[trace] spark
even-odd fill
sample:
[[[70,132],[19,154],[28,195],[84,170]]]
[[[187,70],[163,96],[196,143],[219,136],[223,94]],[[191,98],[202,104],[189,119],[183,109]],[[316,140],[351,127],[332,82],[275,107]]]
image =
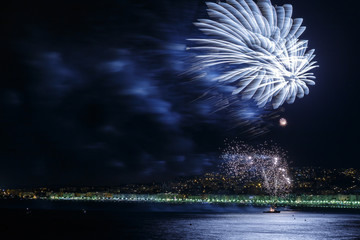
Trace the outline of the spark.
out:
[[[237,177],[243,183],[254,181],[260,181],[260,184],[265,192],[272,196],[281,196],[286,194],[291,190],[292,185],[285,153],[280,147],[266,143],[258,145],[254,147],[241,142],[234,141],[229,143],[228,143],[221,157],[224,161],[222,167],[226,174]]]

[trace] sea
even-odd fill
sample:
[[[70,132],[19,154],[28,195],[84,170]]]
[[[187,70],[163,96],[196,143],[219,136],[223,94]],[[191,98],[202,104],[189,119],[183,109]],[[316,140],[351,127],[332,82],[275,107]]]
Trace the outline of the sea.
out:
[[[168,240],[189,239],[209,240],[236,239],[266,240],[271,239],[279,240],[336,239],[360,239],[360,210],[332,209],[296,209],[282,208],[280,213],[262,213],[269,208],[247,206],[212,204],[180,204],[144,203],[98,202],[59,201],[35,200],[0,200],[0,239],[25,239],[29,238],[40,239],[111,239],[115,240],[122,239],[164,239]]]

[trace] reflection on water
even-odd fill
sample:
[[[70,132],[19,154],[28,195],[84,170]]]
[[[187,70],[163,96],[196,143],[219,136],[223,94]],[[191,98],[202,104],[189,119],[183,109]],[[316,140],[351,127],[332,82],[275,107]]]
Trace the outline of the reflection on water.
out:
[[[261,213],[239,214],[178,214],[164,218],[148,218],[143,229],[144,235],[138,237],[153,236],[148,239],[243,239],[252,239],[256,240],[263,239],[292,239],[296,240],[315,239],[360,239],[360,215],[342,214],[330,214],[295,212],[288,211],[277,214],[265,214]]]
[[[35,201],[35,202],[0,202],[0,231],[2,235],[9,234],[14,239],[24,238],[41,233],[43,238],[60,239],[163,239],[169,240],[188,239],[210,240],[245,239],[263,240],[272,239],[279,240],[283,239],[302,240],[313,239],[317,240],[330,239],[360,239],[360,213],[348,211],[344,212],[329,212],[325,213],[305,211],[283,211],[279,214],[271,213],[263,213],[264,208],[244,207],[224,205],[193,205],[189,204],[181,205],[150,204],[88,203]]]

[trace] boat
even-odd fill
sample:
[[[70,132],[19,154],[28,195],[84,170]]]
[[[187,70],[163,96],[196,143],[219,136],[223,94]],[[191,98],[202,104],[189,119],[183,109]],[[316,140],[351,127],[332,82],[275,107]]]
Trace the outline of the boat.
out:
[[[270,210],[268,211],[263,211],[263,213],[280,213],[280,211],[275,209],[275,207],[270,207]]]

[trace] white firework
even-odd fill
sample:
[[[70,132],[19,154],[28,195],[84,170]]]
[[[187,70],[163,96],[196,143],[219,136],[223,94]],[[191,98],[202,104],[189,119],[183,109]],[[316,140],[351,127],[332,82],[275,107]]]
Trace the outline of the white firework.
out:
[[[221,157],[224,161],[221,168],[230,176],[235,176],[244,183],[259,180],[263,189],[272,196],[280,196],[288,194],[292,187],[292,182],[290,178],[289,169],[286,159],[286,155],[283,150],[275,145],[270,145],[267,143],[261,144],[255,147],[239,142],[229,142]]]
[[[314,49],[307,51],[308,41],[304,40],[299,40],[299,36],[304,32],[305,27],[301,25],[304,20],[300,18],[292,19],[292,5],[288,4],[281,6],[272,6],[270,0],[261,0],[256,4],[251,0],[228,0],[224,2],[207,2],[209,19],[200,19],[194,24],[205,34],[212,38],[187,39],[197,43],[193,48],[202,52],[197,57],[202,67],[222,67],[224,71],[214,80],[235,85],[235,89],[232,94],[241,94],[246,99],[254,99],[261,108],[270,102],[275,110],[285,102],[293,103],[296,97],[301,98],[309,93],[308,85],[314,85],[315,76],[309,71],[317,67],[316,61],[312,61],[315,56]]]

